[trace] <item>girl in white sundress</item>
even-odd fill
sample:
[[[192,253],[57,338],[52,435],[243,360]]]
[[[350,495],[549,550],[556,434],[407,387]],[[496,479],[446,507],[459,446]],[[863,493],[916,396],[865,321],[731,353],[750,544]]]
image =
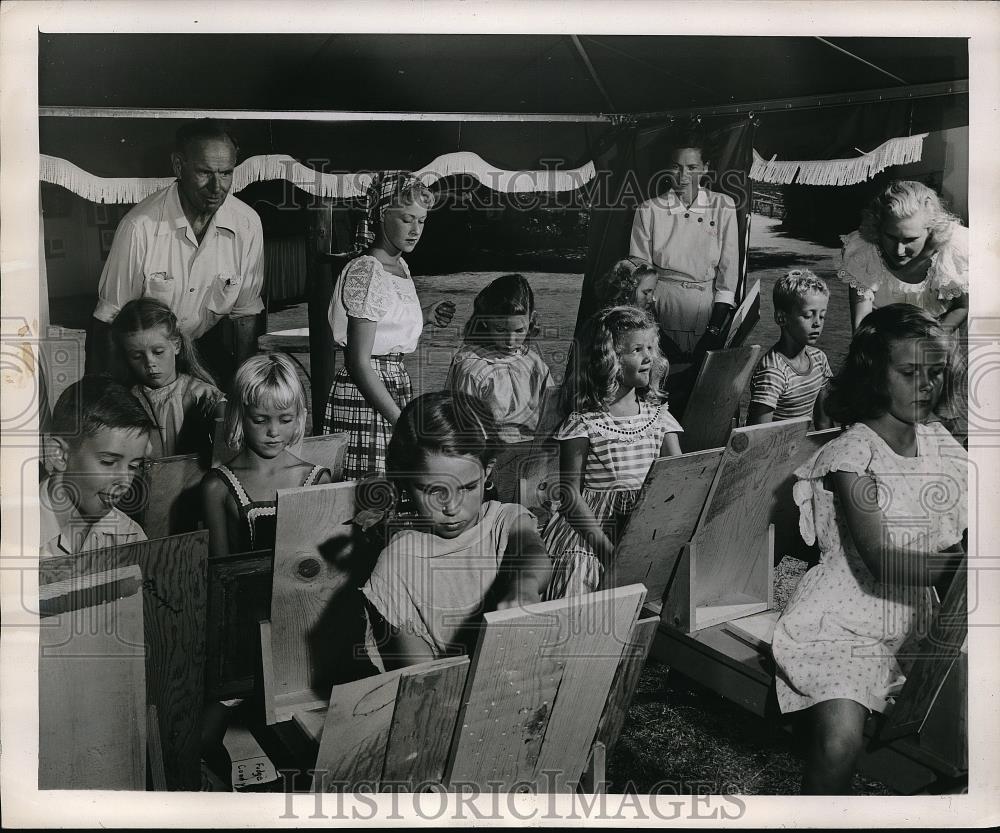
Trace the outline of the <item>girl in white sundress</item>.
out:
[[[870,712],[882,712],[904,679],[896,656],[905,640],[926,631],[932,609],[932,585],[963,558],[967,495],[966,452],[939,422],[929,422],[949,370],[951,345],[942,326],[929,314],[913,305],[892,304],[872,311],[858,327],[842,372],[833,380],[828,407],[833,418],[850,426],[797,471],[793,494],[800,511],[800,532],[807,543],[819,542],[821,561],[805,574],[777,623],[772,644],[779,706],[784,713],[802,711],[811,729],[802,787],[804,794],[843,794],[849,791],[863,740],[863,727]]]
[[[628,305],[602,310],[590,319],[580,341],[581,357],[574,386],[574,409],[554,435],[560,446],[560,484],[557,507],[542,536],[553,563],[553,575],[545,597],[551,599],[591,592],[599,588],[603,572],[611,562],[618,534],[637,501],[650,466],[658,456],[680,454],[677,432],[682,430],[650,382],[663,374],[657,370],[666,363],[659,349],[657,325],[647,313]]]

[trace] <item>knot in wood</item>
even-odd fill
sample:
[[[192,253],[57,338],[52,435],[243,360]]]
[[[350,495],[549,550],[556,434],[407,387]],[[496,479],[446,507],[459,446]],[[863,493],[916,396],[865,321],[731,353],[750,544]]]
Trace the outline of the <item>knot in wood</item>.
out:
[[[734,434],[731,439],[731,446],[734,451],[738,453],[744,452],[747,448],[749,444],[748,438],[743,434]]]
[[[305,558],[298,564],[297,571],[299,576],[305,579],[311,579],[318,575],[320,571],[320,563],[314,558]]]

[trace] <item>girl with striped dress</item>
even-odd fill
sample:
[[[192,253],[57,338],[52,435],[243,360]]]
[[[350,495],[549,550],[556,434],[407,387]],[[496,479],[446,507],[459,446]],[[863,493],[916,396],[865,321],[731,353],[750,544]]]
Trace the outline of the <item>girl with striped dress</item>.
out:
[[[639,497],[646,476],[655,458],[680,454],[677,432],[682,430],[651,381],[661,377],[666,362],[660,351],[657,325],[649,314],[628,305],[604,309],[591,318],[581,337],[581,360],[574,389],[574,409],[554,435],[560,446],[560,481],[554,512],[543,533],[543,541],[553,561],[553,573],[546,595],[549,600],[598,590],[604,572],[611,563],[617,539]]]
[[[425,323],[444,328],[454,316],[455,303],[444,300],[422,309],[403,254],[413,251],[422,234],[427,214],[435,199],[424,184],[410,174],[392,172],[375,176],[368,192],[368,212],[358,231],[356,249],[364,253],[348,262],[337,280],[328,315],[335,343],[344,350],[344,366],[337,372],[329,396],[323,424],[323,433],[347,432],[350,437],[344,462],[344,478],[351,481],[385,473],[386,446],[400,412],[412,397],[412,387],[402,356],[415,351]]]

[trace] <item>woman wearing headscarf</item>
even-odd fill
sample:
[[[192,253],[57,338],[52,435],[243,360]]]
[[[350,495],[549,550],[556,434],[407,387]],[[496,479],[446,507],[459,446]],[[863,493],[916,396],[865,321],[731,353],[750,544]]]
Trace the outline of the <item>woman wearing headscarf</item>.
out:
[[[424,325],[447,326],[456,310],[452,301],[440,301],[422,310],[404,255],[413,251],[421,236],[428,211],[434,204],[433,194],[413,174],[390,172],[374,176],[367,193],[366,215],[357,232],[356,250],[362,253],[346,265],[337,279],[328,315],[335,343],[344,351],[345,365],[336,373],[327,405],[323,426],[324,433],[346,432],[350,436],[344,464],[344,479],[355,480],[385,472],[385,451],[395,420],[412,396],[412,387],[402,356],[415,351]]]

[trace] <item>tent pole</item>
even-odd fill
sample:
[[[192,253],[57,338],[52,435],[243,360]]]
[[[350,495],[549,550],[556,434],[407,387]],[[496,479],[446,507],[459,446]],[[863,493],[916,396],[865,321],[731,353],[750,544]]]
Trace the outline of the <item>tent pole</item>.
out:
[[[148,109],[101,107],[40,106],[39,117],[51,117],[177,119],[184,120],[208,117],[226,120],[254,120],[340,122],[387,121],[414,122],[530,122],[553,123],[611,123],[611,116],[599,114],[491,113],[315,111],[196,110],[160,108]],[[662,119],[671,117],[737,115],[751,113],[780,112],[869,103],[967,94],[969,90],[968,78],[951,81],[841,93],[762,100],[712,106],[689,107],[663,111],[632,113],[631,117],[642,120]]]
[[[482,122],[609,123],[610,117],[600,114],[564,114],[480,112],[436,112],[432,113],[404,112],[320,111],[262,111],[203,109],[141,108],[40,106],[39,117],[170,119],[188,120],[208,117],[223,120],[304,121],[327,122]]]
[[[880,67],[841,47],[822,37],[814,36],[814,39],[822,43],[883,74],[903,84],[907,84],[907,81]]]
[[[569,36],[575,48],[586,67],[593,81],[607,104],[610,111],[617,112],[616,108],[606,89],[602,83],[578,36],[574,35]]]
[[[642,120],[666,119],[671,117],[737,115],[753,113],[780,112],[903,100],[912,100],[932,97],[967,94],[969,90],[968,78],[952,81],[824,95],[816,95],[764,100],[714,106],[691,107],[662,111],[631,114],[634,118]]]

